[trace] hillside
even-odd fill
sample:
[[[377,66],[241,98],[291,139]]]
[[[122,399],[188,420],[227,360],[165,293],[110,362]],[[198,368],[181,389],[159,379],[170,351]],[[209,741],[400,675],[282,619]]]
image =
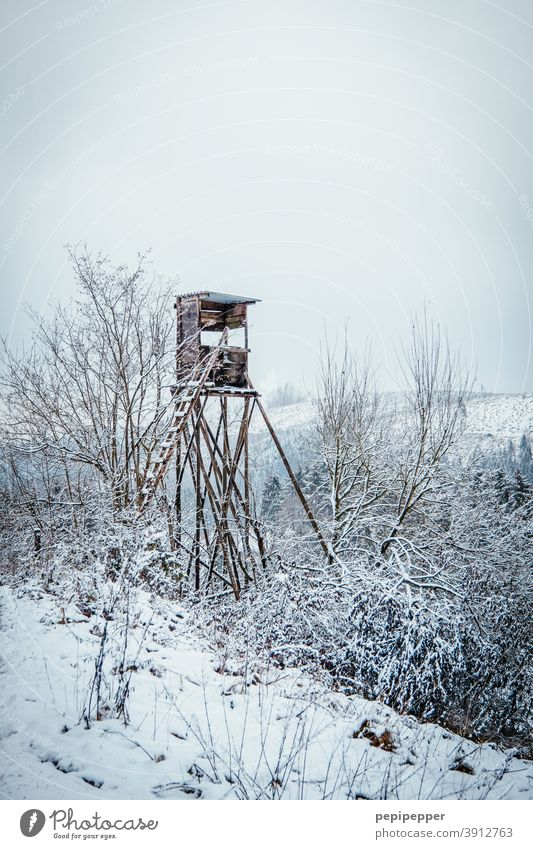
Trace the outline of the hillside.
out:
[[[128,725],[106,717],[106,704],[102,705],[102,718],[87,729],[82,718],[106,621],[73,605],[63,607],[59,598],[38,591],[17,593],[4,587],[1,598],[3,660],[1,673],[3,705],[0,717],[3,742],[1,781],[7,798],[72,799],[154,798],[169,799],[418,799],[524,799],[533,797],[533,764],[498,750],[493,744],[477,745],[434,725],[399,716],[381,704],[333,693],[295,670],[264,670],[250,662],[248,670],[212,650],[181,608],[140,592],[135,607],[133,635],[124,661],[132,667]],[[116,653],[111,650],[103,671],[107,681],[116,680]]]
[[[533,435],[533,394],[516,395],[510,394],[473,394],[467,403],[464,431],[461,442],[463,449],[468,451],[477,449],[489,452],[504,447],[510,439],[516,443],[524,433]],[[269,410],[269,417],[276,431],[287,436],[307,431],[312,427],[315,414],[313,402],[305,401]],[[266,426],[258,414],[253,420],[250,430],[251,434],[257,437],[266,435]]]

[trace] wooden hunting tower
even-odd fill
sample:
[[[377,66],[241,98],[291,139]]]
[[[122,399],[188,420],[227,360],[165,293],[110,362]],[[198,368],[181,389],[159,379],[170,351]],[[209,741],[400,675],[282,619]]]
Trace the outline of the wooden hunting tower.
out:
[[[257,299],[207,291],[181,295],[176,301],[176,383],[173,387],[169,427],[155,460],[148,466],[139,494],[139,511],[145,511],[166,474],[173,470],[174,488],[173,510],[174,520],[173,537],[196,591],[209,588],[215,579],[230,587],[238,599],[243,585],[255,579],[257,568],[266,567],[266,554],[251,485],[249,463],[249,426],[255,407],[259,410],[315,533],[326,554],[329,550],[248,374],[248,308],[257,303]]]
[[[179,297],[176,302],[177,316],[177,347],[178,355],[177,368],[178,378],[187,376],[198,360],[208,356],[210,351],[219,344],[223,333],[227,331],[228,339],[240,335],[242,344],[224,345],[221,356],[216,360],[208,380],[218,391],[248,389],[248,321],[247,316],[248,306],[257,303],[257,299],[248,298],[214,292],[205,291]]]

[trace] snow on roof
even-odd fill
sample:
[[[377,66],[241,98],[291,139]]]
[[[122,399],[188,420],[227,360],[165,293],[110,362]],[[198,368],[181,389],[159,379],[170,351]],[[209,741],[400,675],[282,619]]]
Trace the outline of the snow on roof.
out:
[[[178,296],[182,299],[186,299],[195,297],[199,297],[204,300],[207,300],[219,303],[235,304],[239,303],[252,304],[259,302],[259,299],[234,295],[230,294],[210,291],[204,290],[206,291],[191,292]]]

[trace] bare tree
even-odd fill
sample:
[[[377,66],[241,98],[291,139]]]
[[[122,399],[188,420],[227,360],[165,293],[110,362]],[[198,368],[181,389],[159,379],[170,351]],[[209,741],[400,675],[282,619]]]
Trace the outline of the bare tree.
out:
[[[429,502],[439,498],[446,484],[442,469],[443,461],[460,433],[465,401],[470,385],[468,378],[463,374],[458,357],[452,354],[443,332],[424,315],[413,323],[410,344],[401,350],[399,359],[405,385],[397,399],[379,390],[369,352],[358,361],[345,338],[341,356],[327,344],[322,361],[316,403],[318,431],[330,489],[331,515],[331,543],[335,554],[346,557],[362,546],[382,558],[391,553],[392,545],[396,543],[395,559],[399,550],[405,551],[404,529],[412,521],[418,532],[426,521],[424,510]],[[412,533],[407,546],[411,551],[415,544]]]
[[[360,532],[372,506],[386,494],[388,486],[383,463],[386,415],[382,396],[378,393],[369,350],[359,363],[345,336],[343,349],[339,359],[336,349],[327,343],[321,363],[316,400],[317,426],[322,454],[326,467],[330,486],[331,528],[331,545],[336,556],[353,550],[356,533]]]
[[[1,352],[2,372],[3,428],[13,474],[16,459],[19,477],[29,457],[40,465],[54,463],[57,475],[68,488],[78,476],[76,469],[82,469],[103,486],[115,512],[133,502],[153,452],[161,440],[170,393],[165,391],[174,373],[175,346],[170,284],[149,278],[146,269],[146,256],[139,256],[137,265],[131,272],[124,266],[114,268],[104,256],[73,248],[69,252],[81,296],[73,308],[57,307],[50,319],[30,312],[33,323],[33,344],[29,351],[13,352],[4,341]]]
[[[452,353],[447,338],[439,326],[431,322],[426,311],[423,316],[412,323],[410,345],[402,347],[399,363],[405,380],[403,393],[406,409],[398,431],[402,449],[398,458],[395,494],[395,507],[389,532],[381,544],[381,553],[385,554],[408,520],[429,498],[436,499],[442,493],[443,481],[438,474],[444,459],[461,434],[466,402],[472,384],[471,380],[463,370],[458,354]]]

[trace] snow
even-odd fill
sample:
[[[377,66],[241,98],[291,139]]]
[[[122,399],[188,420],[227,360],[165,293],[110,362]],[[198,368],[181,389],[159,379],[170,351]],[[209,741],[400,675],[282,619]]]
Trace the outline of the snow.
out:
[[[311,427],[315,413],[314,404],[308,401],[298,403],[275,408],[271,410],[267,408],[268,416],[276,432],[279,433],[294,429],[307,429]],[[259,435],[265,433],[267,429],[265,422],[259,414],[255,414],[250,425],[250,433]]]
[[[533,436],[533,395],[484,395],[474,396],[468,404],[465,437],[469,442],[482,446],[484,450],[488,450],[505,447],[509,440],[513,440],[516,444],[524,433]]]
[[[466,406],[465,431],[463,437],[464,447],[478,446],[487,449],[503,447],[511,440],[518,442],[523,433],[533,434],[533,395],[478,394],[471,397]],[[305,401],[276,408],[267,411],[274,429],[278,432],[297,430],[307,430],[311,428],[316,413],[312,401]],[[259,435],[266,431],[266,425],[259,414],[252,420],[250,432]]]
[[[128,725],[117,719],[105,717],[87,729],[81,718],[99,649],[104,619],[37,589],[24,591],[3,587],[0,599],[2,651],[1,677],[3,699],[0,720],[3,753],[0,779],[8,798],[71,799],[230,799],[257,798],[524,799],[533,797],[533,763],[515,758],[491,744],[477,745],[434,725],[399,716],[382,704],[332,692],[297,670],[268,668],[221,656],[198,631],[189,614],[176,604],[139,591],[127,657],[135,659]],[[108,658],[105,673],[112,679],[115,659]]]
[[[213,647],[193,616],[175,603],[137,590],[126,661],[132,669],[128,724],[113,716],[113,698],[103,705],[100,719],[87,728],[83,717],[106,622],[99,614],[76,605],[72,596],[53,595],[36,588],[16,589],[4,586],[0,596],[1,681],[0,736],[2,740],[1,781],[6,797],[34,799],[221,799],[272,798],[339,799],[533,799],[533,763],[488,743],[478,745],[433,724],[402,716],[380,703],[336,693],[300,670],[273,668],[255,658],[232,657]],[[465,457],[479,450],[490,453],[533,432],[533,395],[475,395],[467,404],[464,434],[457,452]],[[269,416],[285,447],[312,426],[315,409],[309,401],[269,410]],[[105,678],[116,694],[120,622],[106,623],[116,640],[104,663]],[[250,431],[259,439],[267,433],[264,420],[256,413]],[[149,481],[163,461],[159,458],[148,476]]]

